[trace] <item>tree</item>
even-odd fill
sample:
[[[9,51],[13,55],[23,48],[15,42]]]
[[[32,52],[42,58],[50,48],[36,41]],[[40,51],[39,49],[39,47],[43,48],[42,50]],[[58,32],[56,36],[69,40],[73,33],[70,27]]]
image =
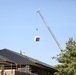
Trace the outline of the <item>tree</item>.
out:
[[[4,75],[4,65],[2,65],[1,70],[1,75]]]
[[[61,51],[61,54],[58,54],[56,58],[60,64],[56,65],[55,67],[59,69],[59,72],[54,73],[57,75],[76,75],[76,41],[74,40],[72,39],[74,38],[70,38],[68,42],[66,44],[66,49]]]

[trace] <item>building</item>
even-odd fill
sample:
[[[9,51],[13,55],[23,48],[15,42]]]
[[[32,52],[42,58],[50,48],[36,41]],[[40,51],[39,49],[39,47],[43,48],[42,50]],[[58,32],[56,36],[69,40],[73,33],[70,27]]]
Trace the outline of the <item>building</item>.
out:
[[[0,50],[0,73],[6,75],[54,75],[54,73],[58,71],[58,70],[50,65],[47,64],[40,61],[36,59],[34,59],[25,55],[21,54],[23,53],[18,53],[8,49],[4,49]]]

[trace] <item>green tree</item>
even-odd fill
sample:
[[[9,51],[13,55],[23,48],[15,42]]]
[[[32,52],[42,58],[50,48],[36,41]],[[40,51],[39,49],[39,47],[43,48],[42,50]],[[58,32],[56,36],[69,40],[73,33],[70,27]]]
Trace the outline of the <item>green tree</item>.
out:
[[[1,70],[1,75],[4,75],[4,65],[2,65]]]
[[[74,40],[72,39],[74,38],[70,38],[68,42],[66,44],[66,49],[61,51],[61,54],[57,55],[56,59],[57,59],[60,64],[56,65],[55,67],[59,69],[59,72],[56,72],[55,75],[76,75],[76,41]]]

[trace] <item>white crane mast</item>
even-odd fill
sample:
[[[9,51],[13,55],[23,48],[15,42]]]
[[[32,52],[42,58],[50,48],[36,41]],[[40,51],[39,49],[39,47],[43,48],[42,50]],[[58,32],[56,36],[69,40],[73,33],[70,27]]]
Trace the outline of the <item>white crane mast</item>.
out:
[[[42,15],[39,9],[37,12],[38,14],[39,12],[39,14],[47,28],[54,39],[58,46],[61,51],[62,51],[62,47],[61,46],[57,40],[55,36],[52,31],[48,25],[46,21]]]

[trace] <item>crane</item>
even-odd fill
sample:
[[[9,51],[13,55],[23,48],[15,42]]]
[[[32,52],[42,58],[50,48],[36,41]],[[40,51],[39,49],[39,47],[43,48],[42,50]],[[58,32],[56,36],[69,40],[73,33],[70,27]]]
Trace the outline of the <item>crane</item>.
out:
[[[60,44],[53,33],[48,24],[42,15],[40,11],[40,9],[38,9],[37,13],[39,13],[39,14],[47,28],[54,39],[58,46],[61,51],[63,50]]]

